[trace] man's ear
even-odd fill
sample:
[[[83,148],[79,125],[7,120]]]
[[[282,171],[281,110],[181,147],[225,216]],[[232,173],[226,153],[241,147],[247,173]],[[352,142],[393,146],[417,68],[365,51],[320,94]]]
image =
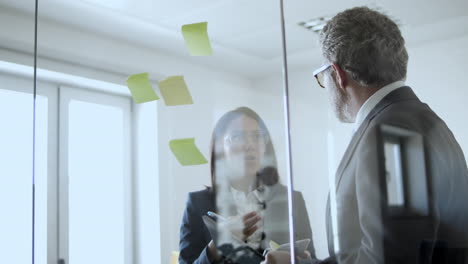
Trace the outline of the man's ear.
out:
[[[333,69],[335,73],[336,82],[338,87],[339,88],[343,91],[345,91],[348,81],[346,73],[338,64],[334,63],[331,66]]]

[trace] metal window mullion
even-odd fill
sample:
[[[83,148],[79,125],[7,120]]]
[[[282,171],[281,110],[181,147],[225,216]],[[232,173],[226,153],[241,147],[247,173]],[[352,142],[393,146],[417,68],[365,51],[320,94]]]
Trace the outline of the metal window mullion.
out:
[[[59,165],[58,186],[58,249],[59,259],[64,261],[65,263],[69,263],[69,194],[68,155],[68,118],[70,98],[60,86],[59,88],[59,109],[58,113],[59,117],[58,119],[59,137],[59,156],[58,161]]]
[[[59,164],[59,140],[58,136],[59,132],[59,113],[58,109],[59,107],[58,86],[51,89],[47,88],[44,95],[48,98],[48,113],[47,136],[48,140],[47,163],[47,263],[58,263],[59,251],[58,244],[59,246],[58,213],[58,186]],[[42,89],[37,93],[42,95]]]
[[[132,107],[131,100],[128,98],[128,107],[123,107],[124,119],[124,125],[123,129],[124,133],[123,141],[124,149],[124,167],[124,203],[124,232],[125,264],[134,264],[136,250],[134,241],[136,234],[136,200],[136,191],[135,193],[136,184],[135,169],[133,159],[135,153],[134,142],[134,119],[131,112]]]

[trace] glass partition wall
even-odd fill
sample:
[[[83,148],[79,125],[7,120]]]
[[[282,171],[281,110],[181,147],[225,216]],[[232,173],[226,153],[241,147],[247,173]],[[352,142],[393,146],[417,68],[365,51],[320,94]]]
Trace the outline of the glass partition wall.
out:
[[[1,219],[0,258],[11,263],[60,263],[273,263],[337,263],[466,263],[467,234],[462,224],[468,212],[465,196],[467,177],[465,156],[468,146],[463,104],[466,97],[462,77],[466,67],[466,3],[454,0],[443,4],[438,1],[334,1],[323,4],[307,1],[157,1],[39,0],[38,24],[34,20],[35,4],[22,1],[0,1],[2,26],[0,53],[0,103],[3,125],[0,203],[6,217]],[[381,14],[396,22],[404,39],[404,48],[395,49],[409,57],[405,77],[375,85],[362,86],[367,71],[391,72],[390,61],[379,65],[382,50],[392,49],[399,32],[377,26],[387,22]],[[37,79],[34,83],[34,30],[37,26]],[[354,15],[336,15],[345,10],[364,6],[380,13],[358,9]],[[327,22],[329,26],[325,42],[319,36]],[[291,237],[290,212],[294,212],[293,233]],[[369,51],[363,43],[380,43]],[[366,97],[357,97],[353,90],[363,94],[376,89]],[[295,256],[289,255],[293,236]],[[340,113],[349,113],[350,120],[344,120]],[[330,48],[336,37],[340,45]],[[353,57],[364,49],[366,55]],[[31,191],[35,176],[35,194]],[[313,71],[321,68],[316,78]],[[289,174],[294,184],[289,186]]]
[[[44,143],[47,136],[44,126],[35,126],[36,134],[33,133],[34,85],[33,77],[34,67],[34,36],[35,28],[34,1],[23,2],[16,6],[9,1],[0,1],[0,61],[0,121],[1,125],[0,134],[0,209],[2,213],[0,220],[0,262],[7,263],[47,263],[45,251],[47,245],[46,240],[46,194],[43,189],[47,182],[44,178],[46,174],[45,167],[40,164],[36,165],[33,172],[33,143],[36,142],[36,154],[48,147]],[[43,109],[47,107],[47,99],[39,96],[36,100],[36,109]],[[36,115],[36,121],[48,120],[46,115]],[[36,194],[32,195],[34,182],[36,187]],[[44,159],[38,157],[37,161],[41,163]],[[33,234],[38,238],[35,244]],[[36,224],[32,226],[34,216]]]
[[[213,261],[222,255],[241,263],[250,258],[257,263],[261,260],[265,249],[289,243],[288,207],[283,96],[283,88],[272,90],[256,81],[269,76],[281,76],[283,67],[280,4],[266,1],[253,2],[181,1],[140,1],[40,1],[39,67],[42,71],[40,76],[51,83],[51,92],[56,96],[55,109],[48,109],[54,118],[54,141],[56,170],[50,180],[55,184],[53,200],[48,201],[56,207],[48,212],[57,222],[48,230],[57,240],[49,253],[65,263],[170,263],[171,259],[178,259],[181,264],[196,261]],[[305,218],[299,236],[310,239],[310,225]],[[302,211],[305,207],[301,194],[296,194]]]

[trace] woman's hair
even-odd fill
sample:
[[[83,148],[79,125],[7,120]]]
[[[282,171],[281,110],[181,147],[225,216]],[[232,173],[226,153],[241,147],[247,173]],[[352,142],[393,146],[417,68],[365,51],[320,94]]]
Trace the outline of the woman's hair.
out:
[[[274,185],[280,180],[276,169],[277,165],[276,156],[269,132],[264,122],[256,112],[247,107],[240,107],[224,114],[216,124],[211,137],[211,156],[210,160],[211,178],[211,189],[214,193],[216,190],[216,160],[222,159],[225,157],[224,148],[217,147],[216,144],[219,144],[228,131],[228,128],[231,123],[238,118],[243,117],[249,117],[257,122],[261,132],[265,137],[265,151],[263,155],[264,157],[268,158],[268,164],[262,166],[257,173],[257,180],[256,178],[257,187],[263,185]]]

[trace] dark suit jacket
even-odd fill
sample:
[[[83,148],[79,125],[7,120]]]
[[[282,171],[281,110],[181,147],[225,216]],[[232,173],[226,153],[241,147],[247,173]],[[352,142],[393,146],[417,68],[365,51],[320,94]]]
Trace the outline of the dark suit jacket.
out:
[[[384,252],[397,252],[401,258],[397,261],[386,261],[385,263],[415,263],[406,260],[416,260],[418,252],[413,246],[406,244],[406,237],[395,238],[382,220],[382,195],[380,191],[378,148],[377,136],[380,125],[385,124],[417,132],[423,136],[427,178],[429,182],[429,190],[432,195],[432,203],[433,228],[423,235],[418,234],[419,227],[416,223],[408,228],[407,238],[413,240],[440,240],[448,242],[449,247],[460,248],[468,246],[468,173],[465,159],[462,150],[447,126],[427,105],[421,102],[409,87],[402,87],[388,94],[369,114],[354,135],[341,161],[336,174],[337,232],[339,239],[339,253],[336,257],[339,263],[384,263]],[[329,248],[330,254],[334,255],[333,236],[331,231],[330,212],[328,208],[327,219]]]
[[[208,211],[215,211],[215,198],[211,191],[205,190],[189,193],[187,203],[180,230],[180,240],[179,247],[180,251],[179,260],[180,264],[192,263],[201,264],[206,264],[211,263],[207,251],[207,245],[212,240],[211,236],[202,219],[202,216],[207,214]],[[272,199],[267,202],[267,206],[264,213],[264,219],[263,228],[266,235],[266,241],[272,240],[280,244],[289,243],[287,194],[287,190],[285,186],[278,184],[275,187],[275,192]],[[312,233],[307,212],[304,201],[300,192],[294,192],[296,228],[295,231],[297,240],[308,238],[312,239]],[[308,249],[313,259],[315,259],[315,251],[312,241]]]

